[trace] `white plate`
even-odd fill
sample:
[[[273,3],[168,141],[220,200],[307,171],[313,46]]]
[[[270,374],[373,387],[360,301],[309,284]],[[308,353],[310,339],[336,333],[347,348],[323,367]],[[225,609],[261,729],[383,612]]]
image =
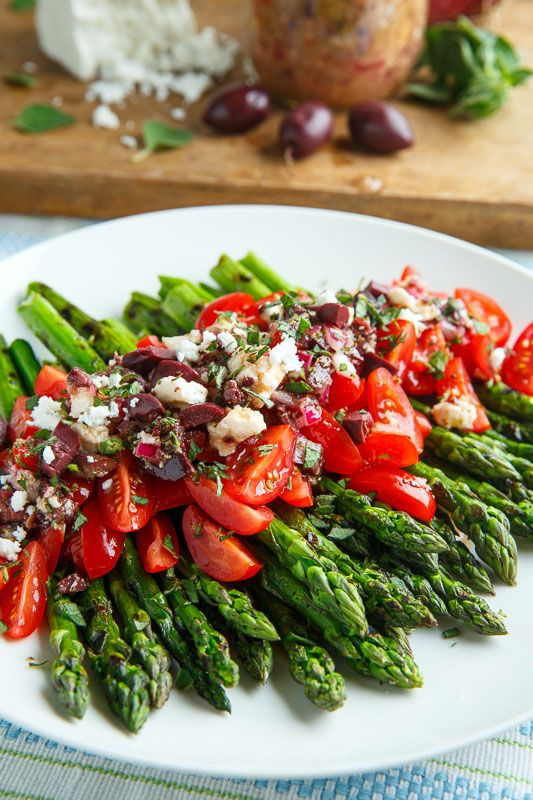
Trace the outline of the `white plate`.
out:
[[[519,588],[499,587],[495,605],[507,611],[511,636],[487,639],[469,633],[456,640],[443,640],[437,631],[416,632],[411,639],[425,678],[424,688],[410,692],[394,691],[348,673],[348,701],[343,709],[332,714],[316,711],[290,679],[280,656],[269,687],[257,688],[244,678],[241,687],[231,692],[233,715],[219,715],[192,694],[174,696],[162,711],[155,712],[139,735],[130,737],[107,714],[98,693],[82,723],[66,721],[51,701],[47,669],[28,669],[25,658],[49,656],[44,635],[15,645],[0,640],[0,715],[43,735],[92,752],[187,772],[246,777],[311,777],[381,769],[459,747],[533,716],[533,638],[531,634],[533,599],[533,554],[521,548]],[[156,213],[111,222],[66,235],[22,252],[1,264],[0,326],[7,336],[26,333],[14,310],[29,280],[45,280],[97,316],[119,313],[132,289],[156,292],[158,274],[174,274],[196,279],[204,278],[223,250],[238,258],[252,248],[293,282],[316,288],[325,283],[353,288],[362,276],[391,280],[407,262],[419,268],[435,287],[449,290],[461,284],[488,291],[511,313],[517,330],[530,320],[532,277],[524,270],[477,247],[421,229],[371,218],[318,210],[255,206],[202,208]]]

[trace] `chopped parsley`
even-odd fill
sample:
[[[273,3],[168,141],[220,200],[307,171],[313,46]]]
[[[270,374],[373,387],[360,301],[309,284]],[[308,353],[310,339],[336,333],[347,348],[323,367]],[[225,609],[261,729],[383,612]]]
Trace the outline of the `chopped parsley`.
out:
[[[311,326],[311,323],[308,317],[302,315],[299,320],[298,326],[296,330],[296,334],[297,338],[299,338],[304,335]]]
[[[87,522],[87,518],[82,512],[78,512],[74,520],[72,527],[72,531],[76,532]]]
[[[241,387],[244,392],[254,397],[259,400],[268,408],[274,408],[274,403],[271,399],[260,394],[246,387]]]
[[[476,319],[471,318],[475,332],[480,335],[484,335],[488,334],[490,330],[490,326],[486,323]]]
[[[304,457],[303,465],[304,469],[313,469],[319,463],[322,453],[322,445],[309,441],[307,441],[305,446]]]
[[[0,635],[5,633],[8,629],[8,627],[1,619],[0,621]]]
[[[447,629],[442,632],[442,638],[447,639],[453,638],[461,635],[461,631],[456,627],[452,627],[452,628]]]
[[[428,371],[438,379],[441,379],[444,375],[445,369],[450,357],[448,353],[444,350],[440,350],[431,354],[428,360]]]
[[[201,453],[201,449],[196,443],[194,440],[191,440],[188,451],[188,456],[191,461],[195,460],[196,457]]]
[[[296,395],[312,393],[313,389],[306,381],[302,380],[293,380],[285,384],[284,388],[288,391]]]
[[[276,444],[265,444],[258,447],[257,448],[257,452],[258,452],[260,456],[264,456],[270,453],[274,450],[277,449],[278,445]]]
[[[132,501],[137,505],[145,506],[149,504],[150,501],[149,498],[137,495],[132,495]]]
[[[168,535],[164,537],[163,545],[175,558],[176,556],[176,552],[175,548],[174,543],[171,536],[169,535]]]
[[[250,345],[260,345],[260,334],[259,330],[252,329],[248,331],[247,338],[247,343]]]

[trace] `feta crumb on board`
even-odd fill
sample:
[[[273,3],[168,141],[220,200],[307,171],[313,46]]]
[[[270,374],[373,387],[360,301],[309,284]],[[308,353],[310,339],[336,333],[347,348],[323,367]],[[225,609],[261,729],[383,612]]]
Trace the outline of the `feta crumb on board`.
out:
[[[158,381],[153,391],[154,395],[165,405],[174,405],[185,404],[189,405],[203,403],[206,401],[208,392],[207,388],[198,382],[192,381],[186,381],[182,376],[176,377],[164,377]]]
[[[266,429],[266,423],[261,412],[237,405],[229,411],[224,418],[217,423],[209,423],[208,429],[210,444],[223,456],[231,455],[235,451],[238,444],[252,436],[259,434]]]
[[[108,105],[100,104],[94,110],[92,116],[92,123],[94,128],[99,128],[104,129],[115,130],[120,127],[120,120],[118,116]]]

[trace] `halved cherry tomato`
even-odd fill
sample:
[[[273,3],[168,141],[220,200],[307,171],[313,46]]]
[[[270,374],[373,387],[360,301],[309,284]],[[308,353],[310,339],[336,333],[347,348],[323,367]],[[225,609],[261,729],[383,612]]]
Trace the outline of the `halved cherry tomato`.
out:
[[[453,358],[447,363],[443,378],[437,382],[437,389],[439,397],[444,398],[453,402],[453,398],[460,399],[465,399],[476,406],[478,413],[471,430],[478,432],[482,432],[490,428],[491,426],[483,406],[473,388],[469,377],[463,362],[461,358]]]
[[[158,478],[152,478],[150,482],[152,494],[156,505],[157,511],[162,511],[171,510],[188,504],[192,501],[187,488],[184,479],[180,479],[176,481],[165,480]]]
[[[294,467],[290,482],[280,495],[280,499],[291,505],[302,508],[313,507],[313,496],[311,484],[308,478],[303,477],[298,467]]]
[[[53,574],[57,566],[63,546],[65,535],[64,526],[58,527],[47,527],[40,535],[39,540],[44,552],[49,576]]]
[[[265,506],[252,507],[233,498],[223,489],[217,493],[217,483],[203,476],[198,476],[194,479],[186,479],[186,486],[193,501],[214,520],[221,525],[241,535],[253,535],[265,529],[273,519],[273,512]]]
[[[362,493],[375,492],[377,500],[386,503],[396,510],[403,511],[425,522],[430,522],[436,514],[436,502],[432,491],[425,479],[414,476],[403,470],[392,467],[374,467],[357,472],[350,480],[348,487]]]
[[[418,339],[410,366],[404,377],[403,385],[406,392],[414,396],[421,396],[436,393],[436,380],[431,371],[431,361],[437,352],[443,352],[446,357],[450,355],[447,344],[439,323],[425,329]]]
[[[195,562],[200,568],[214,579],[227,582],[246,580],[254,576],[263,566],[240,540],[213,521],[197,505],[190,505],[184,513],[182,524],[184,536],[192,557]]]
[[[85,505],[82,512],[86,520],[79,530],[72,534],[66,548],[67,552],[72,558],[77,569],[92,580],[109,573],[117,563],[123,550],[125,539],[125,534],[108,528],[96,497],[92,497]]]
[[[74,473],[67,473],[62,479],[67,488],[70,498],[76,505],[81,507],[93,494],[95,487],[95,482],[78,476]]]
[[[505,361],[502,367],[502,379],[512,388],[533,397],[533,323],[530,323],[521,334],[514,346],[512,351]]]
[[[14,639],[22,639],[33,633],[41,623],[46,606],[47,586],[48,575],[45,555],[41,544],[37,541],[32,541],[26,546],[19,559],[21,563],[0,596],[0,618],[7,627],[5,636]]]
[[[493,299],[482,293],[468,288],[457,288],[455,291],[455,297],[463,301],[469,314],[472,318],[489,326],[490,330],[488,334],[496,346],[502,346],[506,344],[510,336],[512,327],[509,319],[503,310]]]
[[[67,374],[62,370],[51,365],[44,365],[39,372],[35,381],[34,388],[35,394],[39,396],[48,396],[55,400],[60,400],[65,396],[67,389]]]
[[[174,567],[177,563],[179,558],[179,544],[175,529],[169,517],[165,513],[161,512],[152,517],[146,526],[137,532],[135,539],[140,558],[145,571],[149,573],[158,573]]]
[[[14,461],[16,465],[23,469],[26,469],[34,473],[36,472],[39,466],[39,455],[32,450],[37,443],[32,438],[28,439],[17,439],[13,445],[12,452]]]
[[[322,408],[322,414],[319,421],[309,426],[304,426],[301,430],[302,434],[310,440],[322,445],[324,456],[324,467],[328,471],[344,475],[353,473],[362,467],[362,459],[356,446],[342,425],[326,410]]]
[[[130,453],[123,453],[115,470],[107,477],[99,480],[98,497],[104,521],[110,529],[127,533],[135,531],[145,526],[155,511],[155,502],[150,479],[148,475],[142,473],[139,465]]]
[[[37,426],[30,424],[32,420],[31,410],[27,409],[26,404],[29,398],[25,396],[19,396],[15,401],[8,429],[8,437],[12,443],[19,438],[27,438],[31,436],[38,430]]]
[[[242,443],[227,461],[228,477],[224,484],[224,488],[228,494],[244,503],[254,506],[267,504],[277,498],[286,486],[294,465],[294,450],[297,436],[291,425],[277,425],[269,428],[254,440]]]
[[[410,266],[406,266],[402,271],[399,282],[394,280],[393,285],[398,285],[398,283],[406,289],[411,294],[417,298],[433,297],[448,298],[445,293],[432,291],[429,286],[417,270]]]
[[[380,354],[384,356],[387,361],[397,367],[399,379],[403,376],[411,363],[414,354],[417,339],[415,327],[411,321],[400,319],[393,319],[385,328],[378,331],[378,350]]]
[[[146,335],[138,341],[136,345],[136,349],[148,347],[152,346],[161,348],[165,346],[158,336],[154,335]]]
[[[247,320],[257,317],[255,302],[252,296],[246,293],[240,292],[235,292],[220,297],[207,304],[202,311],[197,319],[196,326],[201,331],[217,322],[218,314],[225,311],[235,312],[238,316]]]
[[[434,376],[427,372],[416,372],[410,369],[405,374],[402,383],[403,388],[407,394],[417,397],[435,394],[436,390],[436,381]]]
[[[334,372],[332,376],[332,381],[329,392],[328,400],[325,406],[330,413],[334,413],[342,409],[351,409],[359,401],[365,390],[365,381],[356,375],[350,377]]]
[[[385,464],[392,466],[410,466],[418,461],[418,454],[423,450],[423,437],[412,407],[404,391],[385,368],[378,368],[370,373],[367,383],[368,387],[368,408],[374,420],[374,426],[369,436],[359,449],[363,459],[372,464]]]
[[[0,470],[3,474],[7,474],[11,468],[14,464],[14,461],[11,449],[6,448],[0,452]]]
[[[431,432],[432,427],[432,423],[426,415],[419,411],[415,410],[415,417],[417,421],[421,431],[424,438]]]
[[[11,562],[7,562],[2,558],[0,558],[0,593],[7,584],[12,576],[12,568]]]

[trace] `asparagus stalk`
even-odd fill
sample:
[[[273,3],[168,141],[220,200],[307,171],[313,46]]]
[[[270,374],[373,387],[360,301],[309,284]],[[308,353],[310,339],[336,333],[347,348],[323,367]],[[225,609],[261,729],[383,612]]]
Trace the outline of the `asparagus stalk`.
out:
[[[138,604],[119,575],[115,570],[108,578],[109,589],[121,618],[123,636],[132,649],[133,659],[144,668],[149,678],[148,689],[152,706],[159,709],[164,706],[168,699],[172,688],[173,680],[170,671],[170,658],[168,652],[156,639],[151,628],[150,617]]]
[[[293,679],[303,687],[305,696],[316,706],[322,710],[333,711],[341,707],[346,699],[346,691],[344,679],[335,669],[335,664],[329,652],[314,640],[307,625],[283,602],[267,592],[261,591],[260,598],[269,614],[275,621],[281,633],[281,643],[288,659],[290,673]]]
[[[423,576],[418,574],[411,568],[399,560],[388,556],[383,556],[383,562],[385,567],[402,585],[407,587],[410,592],[423,603],[436,618],[447,614],[447,608],[443,601],[433,588],[430,582]]]
[[[123,315],[124,321],[128,327],[138,335],[153,334],[159,336],[173,336],[180,332],[176,328],[176,323],[164,313],[158,300],[142,293],[134,292],[124,310]]]
[[[289,292],[294,290],[294,286],[288,283],[277,273],[270,268],[265,262],[252,252],[250,250],[245,257],[238,262],[248,270],[269,289],[269,293],[278,292]]]
[[[290,569],[293,575],[307,586],[317,607],[345,625],[348,632],[364,635],[368,630],[363,604],[358,589],[354,582],[343,575],[333,561],[315,553],[311,547],[301,536],[278,519],[274,519],[265,530],[257,534],[257,538],[271,550],[282,564]]]
[[[7,421],[10,421],[14,403],[16,398],[24,394],[24,390],[9,352],[4,337],[0,335],[0,417]]]
[[[276,504],[275,510],[285,523],[302,535],[316,553],[333,561],[341,572],[356,583],[361,593],[366,611],[374,617],[389,625],[411,628],[416,627],[428,627],[436,625],[436,621],[426,607],[404,586],[400,586],[397,582],[390,580],[388,575],[376,565],[369,563],[359,563],[345,553],[332,541],[327,538],[310,522],[305,513],[298,509],[280,502]]]
[[[219,710],[231,711],[229,699],[221,686],[206,672],[193,655],[188,644],[174,624],[172,611],[153,577],[145,572],[143,568],[131,537],[127,537],[123,553],[119,563],[121,576],[130,590],[134,593],[139,602],[156,626],[164,642],[171,654],[177,661],[180,667],[176,683],[177,687],[182,690],[193,684],[198,694]]]
[[[256,300],[266,297],[272,293],[269,287],[242,264],[234,261],[226,255],[222,255],[217,265],[211,271],[211,277],[227,292],[246,292]]]
[[[218,287],[218,288],[211,285],[203,282],[199,282],[198,287],[202,289],[210,295],[214,299],[222,296],[227,293]]]
[[[321,479],[321,486],[327,491],[335,495],[337,499],[337,511],[343,515],[354,525],[363,525],[368,529],[385,545],[405,554],[439,553],[447,550],[447,545],[435,531],[401,511],[395,511],[383,505],[372,505],[370,498],[366,495],[360,494],[352,490],[345,489],[330,478],[325,477]]]
[[[439,557],[440,564],[457,580],[470,586],[476,591],[494,594],[493,586],[489,574],[475,555],[463,542],[456,539],[454,532],[441,518],[435,517],[431,524],[447,542],[449,546],[449,551]]]
[[[109,351],[114,340],[115,351],[122,354],[132,351],[136,346],[138,338],[125,323],[118,319],[112,318],[107,318],[100,321],[101,330],[108,333],[110,343],[108,347]]]
[[[510,532],[508,519],[498,510],[481,502],[466,484],[454,481],[447,477],[445,473],[420,461],[418,464],[409,468],[413,474],[426,479],[434,492],[438,506],[444,513],[448,513],[454,526],[468,535],[475,545],[478,554],[488,565],[492,567],[498,576],[507,583],[514,584],[517,572],[517,553],[516,544]]]
[[[294,578],[288,570],[266,557],[260,575],[260,581],[263,588],[283,601],[303,615],[312,626],[318,629],[327,641],[344,656],[351,667],[362,674],[402,688],[414,688],[422,685],[422,677],[411,655],[401,644],[389,637],[376,634],[369,634],[365,637],[349,636],[341,624],[317,607],[307,587]]]
[[[314,508],[307,515],[313,525],[331,540],[342,544],[342,549],[347,551],[356,556],[368,556],[372,554],[372,535],[366,530],[360,527],[354,527],[341,515],[335,512],[336,499],[334,495],[325,494],[316,496]]]
[[[503,459],[505,459],[515,468],[524,484],[529,488],[533,488],[533,464],[525,457],[519,456],[489,438],[488,442],[484,437],[469,433],[463,436],[463,440],[473,447],[483,450],[488,455],[495,452],[499,453]],[[526,449],[529,446],[525,445]]]
[[[443,428],[435,426],[426,438],[426,445],[433,454],[442,459],[460,467],[474,475],[495,483],[509,481],[515,481],[520,482],[521,475],[500,452],[494,449],[492,450],[467,441],[458,434]]]
[[[279,636],[273,624],[262,611],[255,608],[247,593],[235,588],[228,588],[208,576],[193,563],[187,561],[185,557],[180,557],[177,568],[182,576],[182,582],[190,600],[196,604],[199,600],[205,605],[214,607],[231,630],[244,636],[269,641],[279,640]]]
[[[503,382],[493,383],[477,384],[476,390],[480,399],[485,406],[494,411],[508,416],[514,419],[523,420],[529,422],[533,422],[533,398],[512,389]]]
[[[40,370],[41,366],[35,355],[31,346],[28,342],[22,339],[16,339],[11,344],[9,348],[10,355],[17,372],[21,379],[26,394],[33,395],[35,381]]]
[[[497,412],[488,410],[487,414],[494,430],[508,439],[519,442],[526,442],[533,445],[533,423],[529,423],[524,421],[518,421]]]
[[[162,300],[164,300],[170,291],[177,287],[187,286],[194,292],[197,297],[202,297],[204,303],[210,302],[216,298],[217,294],[204,284],[195,284],[185,279],[171,276],[159,276],[160,286],[159,295]]]
[[[173,287],[166,295],[162,302],[161,306],[164,313],[173,320],[178,327],[184,331],[188,331],[195,328],[198,316],[206,304],[205,293],[193,285],[183,284],[183,285]]]
[[[67,597],[58,595],[52,578],[47,605],[47,616],[50,628],[49,641],[55,656],[51,670],[52,684],[57,696],[69,715],[80,719],[84,716],[90,697],[88,674],[83,664],[86,653],[85,649],[78,636],[77,625],[84,627],[85,621],[77,605]]]
[[[30,328],[54,356],[69,368],[79,367],[89,373],[105,368],[105,364],[93,348],[59,313],[47,300],[38,294],[32,292],[23,300],[18,309],[20,314]]]
[[[161,587],[173,612],[175,624],[187,631],[194,645],[199,661],[208,672],[215,676],[217,681],[230,688],[238,684],[239,677],[238,667],[230,656],[228,643],[225,637],[209,623],[206,617],[188,597],[180,581],[172,570],[168,570],[160,578]]]
[[[518,442],[508,438],[494,430],[490,429],[480,436],[481,439],[486,446],[498,446],[499,448],[509,452],[516,456],[533,461],[533,444],[525,442]]]
[[[86,620],[84,633],[90,648],[89,657],[96,677],[103,686],[107,698],[112,709],[131,732],[137,732],[142,727],[148,716],[150,708],[150,700],[148,692],[149,679],[144,669],[132,662],[132,650],[121,637],[119,628],[114,620],[112,606],[106,593],[102,578],[91,581],[80,597],[80,606]]]
[[[435,590],[445,601],[449,614],[454,618],[462,620],[479,633],[486,635],[503,635],[508,632],[501,616],[493,612],[485,601],[476,595],[470,588],[448,576],[444,569],[430,574],[428,579]]]

